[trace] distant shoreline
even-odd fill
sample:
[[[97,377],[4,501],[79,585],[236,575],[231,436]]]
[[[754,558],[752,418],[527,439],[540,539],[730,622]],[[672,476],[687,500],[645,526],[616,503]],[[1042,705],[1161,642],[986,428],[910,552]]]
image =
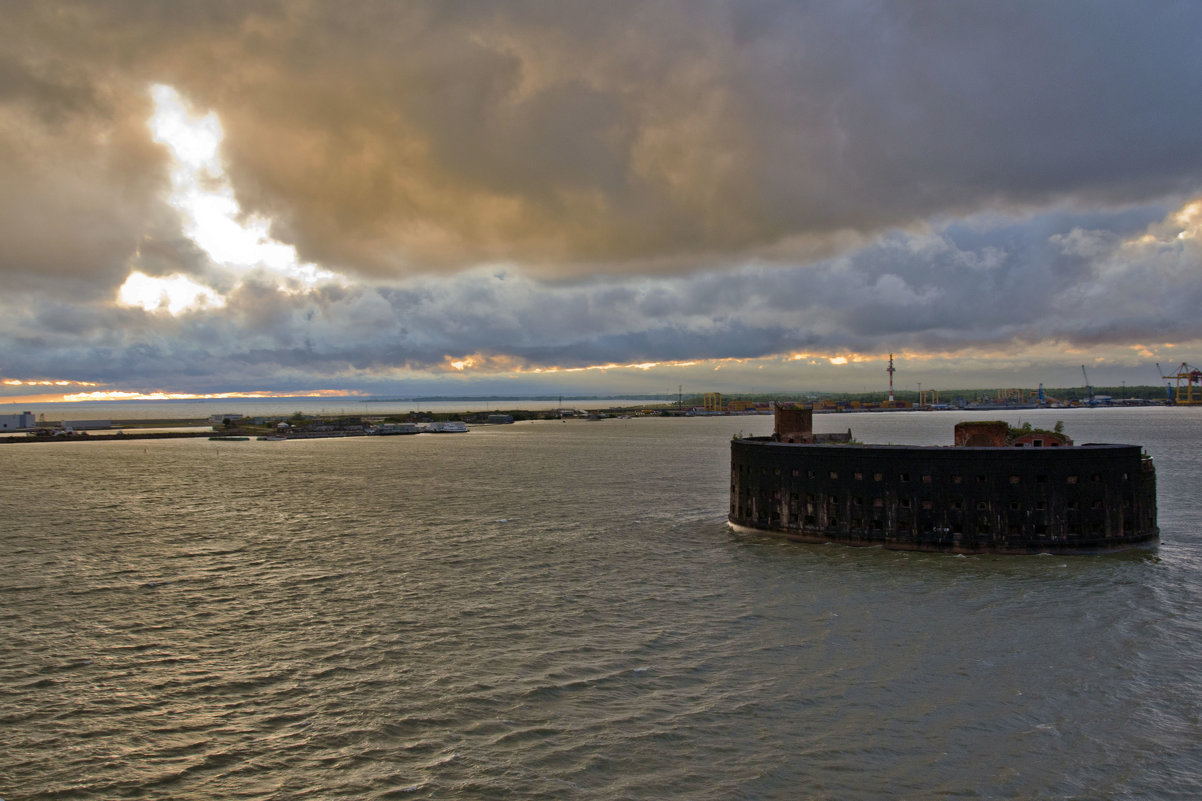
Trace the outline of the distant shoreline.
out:
[[[26,435],[13,435],[0,437],[0,444],[33,443],[97,442],[161,439],[176,439],[206,437],[212,436],[218,432],[212,431],[150,432],[129,432],[123,429],[114,433],[96,434],[89,434],[83,431],[77,434],[40,436]]]
[[[210,419],[192,418],[149,418],[141,419],[111,420],[111,428],[36,435],[31,432],[14,433],[0,436],[0,444],[66,442],[86,442],[202,438],[218,436],[256,436],[273,433],[258,426],[232,426],[227,428],[213,424]],[[1135,406],[1112,406],[1036,407],[1025,405],[999,405],[988,408],[931,407],[885,408],[814,408],[815,415],[837,414],[842,416],[902,412],[977,413],[986,412],[1003,414],[1042,411],[1070,412],[1108,408],[1165,408],[1164,403]],[[727,412],[686,412],[667,406],[648,414],[645,406],[627,406],[590,410],[583,414],[558,419],[578,421],[605,419],[658,417],[754,417],[767,415],[763,411]],[[450,412],[443,411],[426,415],[425,419],[451,420],[466,419],[474,425],[487,425],[479,416],[483,413],[470,411]],[[520,422],[555,419],[546,409],[530,410],[513,409],[506,412]],[[340,413],[313,417],[333,421],[358,420],[365,415]],[[61,421],[51,421],[49,431],[54,432]],[[189,431],[148,429],[185,429],[201,429]]]

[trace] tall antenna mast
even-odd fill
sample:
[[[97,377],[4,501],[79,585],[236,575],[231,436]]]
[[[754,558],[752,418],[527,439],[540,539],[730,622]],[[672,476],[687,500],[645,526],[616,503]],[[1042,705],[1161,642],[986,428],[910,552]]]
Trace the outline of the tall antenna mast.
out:
[[[889,365],[887,369],[889,376],[889,395],[888,399],[890,402],[894,402],[893,375],[895,371],[892,352],[889,356]]]

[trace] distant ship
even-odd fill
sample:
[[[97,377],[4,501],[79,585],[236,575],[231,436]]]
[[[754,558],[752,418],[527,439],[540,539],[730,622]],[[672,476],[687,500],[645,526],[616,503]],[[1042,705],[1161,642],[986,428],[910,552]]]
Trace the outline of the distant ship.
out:
[[[1095,444],[1076,445],[1059,431],[1012,429],[1003,422],[957,424],[954,447],[854,444],[849,435],[814,435],[811,409],[777,408],[774,435],[732,440],[729,524],[737,530],[765,533],[802,541],[881,546],[892,549],[962,553],[1075,553],[1109,551],[1157,544],[1156,468],[1137,445]]]

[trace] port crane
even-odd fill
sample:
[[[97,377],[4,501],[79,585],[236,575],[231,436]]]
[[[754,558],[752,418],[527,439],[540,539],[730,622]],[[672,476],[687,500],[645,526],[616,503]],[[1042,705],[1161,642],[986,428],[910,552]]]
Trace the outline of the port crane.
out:
[[[1155,363],[1158,377],[1165,382],[1166,398],[1168,402],[1173,402],[1173,390],[1172,386],[1168,381],[1168,377],[1164,375],[1163,370],[1159,362]]]
[[[1050,396],[1045,391],[1042,381],[1038,386],[1037,390],[1028,394],[1028,400],[1036,402],[1038,406],[1042,407],[1053,406],[1063,406],[1067,405],[1062,399]]]
[[[1161,376],[1163,380],[1176,380],[1176,388],[1174,402],[1178,405],[1202,405],[1202,371],[1184,362],[1176,368],[1176,372]]]
[[[1083,375],[1085,382],[1085,386],[1088,397],[1088,402],[1090,406],[1096,405],[1094,390],[1089,381],[1085,366],[1081,365]]]

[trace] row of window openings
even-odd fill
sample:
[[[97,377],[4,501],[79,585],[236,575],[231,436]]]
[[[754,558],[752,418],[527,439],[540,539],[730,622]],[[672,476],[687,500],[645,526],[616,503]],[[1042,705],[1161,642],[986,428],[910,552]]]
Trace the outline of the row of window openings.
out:
[[[852,517],[849,522],[853,528],[863,528],[866,521],[873,531],[882,531],[884,527],[884,521],[878,520],[866,520],[856,517]],[[981,534],[993,533],[995,528],[992,522],[985,520],[981,520],[974,526],[969,526],[970,533]],[[1032,533],[1038,536],[1046,536],[1048,532],[1048,524],[1039,523],[1032,526]],[[1070,536],[1080,536],[1083,530],[1080,526],[1070,525],[1065,527],[1065,535]],[[1104,533],[1104,525],[1099,522],[1093,522],[1089,528],[1089,533],[1099,535]],[[1011,523],[1006,528],[1008,535],[1020,535],[1024,531],[1021,526]],[[804,524],[813,525],[816,521],[812,515],[807,515]],[[838,525],[840,521],[836,518],[828,519],[828,525]],[[1131,521],[1125,521],[1129,527]],[[962,532],[952,532],[957,534]]]
[[[898,499],[898,506],[902,509],[908,509],[913,508],[912,500],[908,498]],[[1037,511],[1047,510],[1048,506],[1047,501],[1038,500],[1033,503],[1033,508]],[[837,496],[827,496],[827,507],[834,508],[839,506],[839,500]],[[1080,510],[1081,506],[1079,501],[1071,500],[1066,503],[1066,510]],[[958,500],[950,502],[950,509],[955,510],[962,510],[966,507],[963,501]],[[922,500],[919,507],[924,510],[933,510],[934,504],[933,500]],[[1013,511],[1020,511],[1025,507],[1020,501],[1010,501],[1009,508]],[[989,504],[986,500],[976,501],[975,509],[984,511],[989,509]],[[884,498],[872,498],[872,508],[884,508]],[[856,496],[852,498],[852,507],[860,507],[864,505],[864,498]],[[1097,510],[1105,509],[1104,500],[1094,500],[1091,508]],[[812,495],[807,494],[806,499],[807,510],[812,511],[814,506],[814,499]],[[799,499],[797,494],[793,494],[791,500],[795,502]],[[1129,502],[1123,501],[1122,508],[1128,508]]]
[[[911,481],[911,474],[906,472],[898,473],[898,481],[905,483]],[[924,473],[921,477],[921,483],[933,484],[933,475]],[[1022,482],[1022,477],[1013,473],[1009,478],[1009,484],[1018,484]],[[1040,474],[1035,476],[1035,483],[1048,483],[1049,479],[1047,475]],[[1070,485],[1079,483],[1079,477],[1075,475],[1068,475],[1065,482]],[[879,482],[884,481],[884,474],[880,472],[872,473],[872,481]],[[982,484],[987,483],[989,476],[979,473],[976,477],[976,482]],[[1090,481],[1096,483],[1101,482],[1102,478],[1101,473],[1094,473],[1089,476]],[[952,483],[957,484],[963,483],[963,475],[956,474],[952,476]],[[864,480],[864,473],[858,471],[853,473],[853,480],[860,481]],[[829,478],[836,481],[839,477],[839,471],[829,471]],[[817,471],[807,470],[807,479],[815,479]],[[797,469],[792,469],[792,477],[800,477],[801,470]],[[777,467],[772,473],[778,477],[781,473],[781,468]],[[1128,474],[1124,472],[1121,480],[1128,480]],[[766,474],[767,467],[761,469],[761,474]]]

